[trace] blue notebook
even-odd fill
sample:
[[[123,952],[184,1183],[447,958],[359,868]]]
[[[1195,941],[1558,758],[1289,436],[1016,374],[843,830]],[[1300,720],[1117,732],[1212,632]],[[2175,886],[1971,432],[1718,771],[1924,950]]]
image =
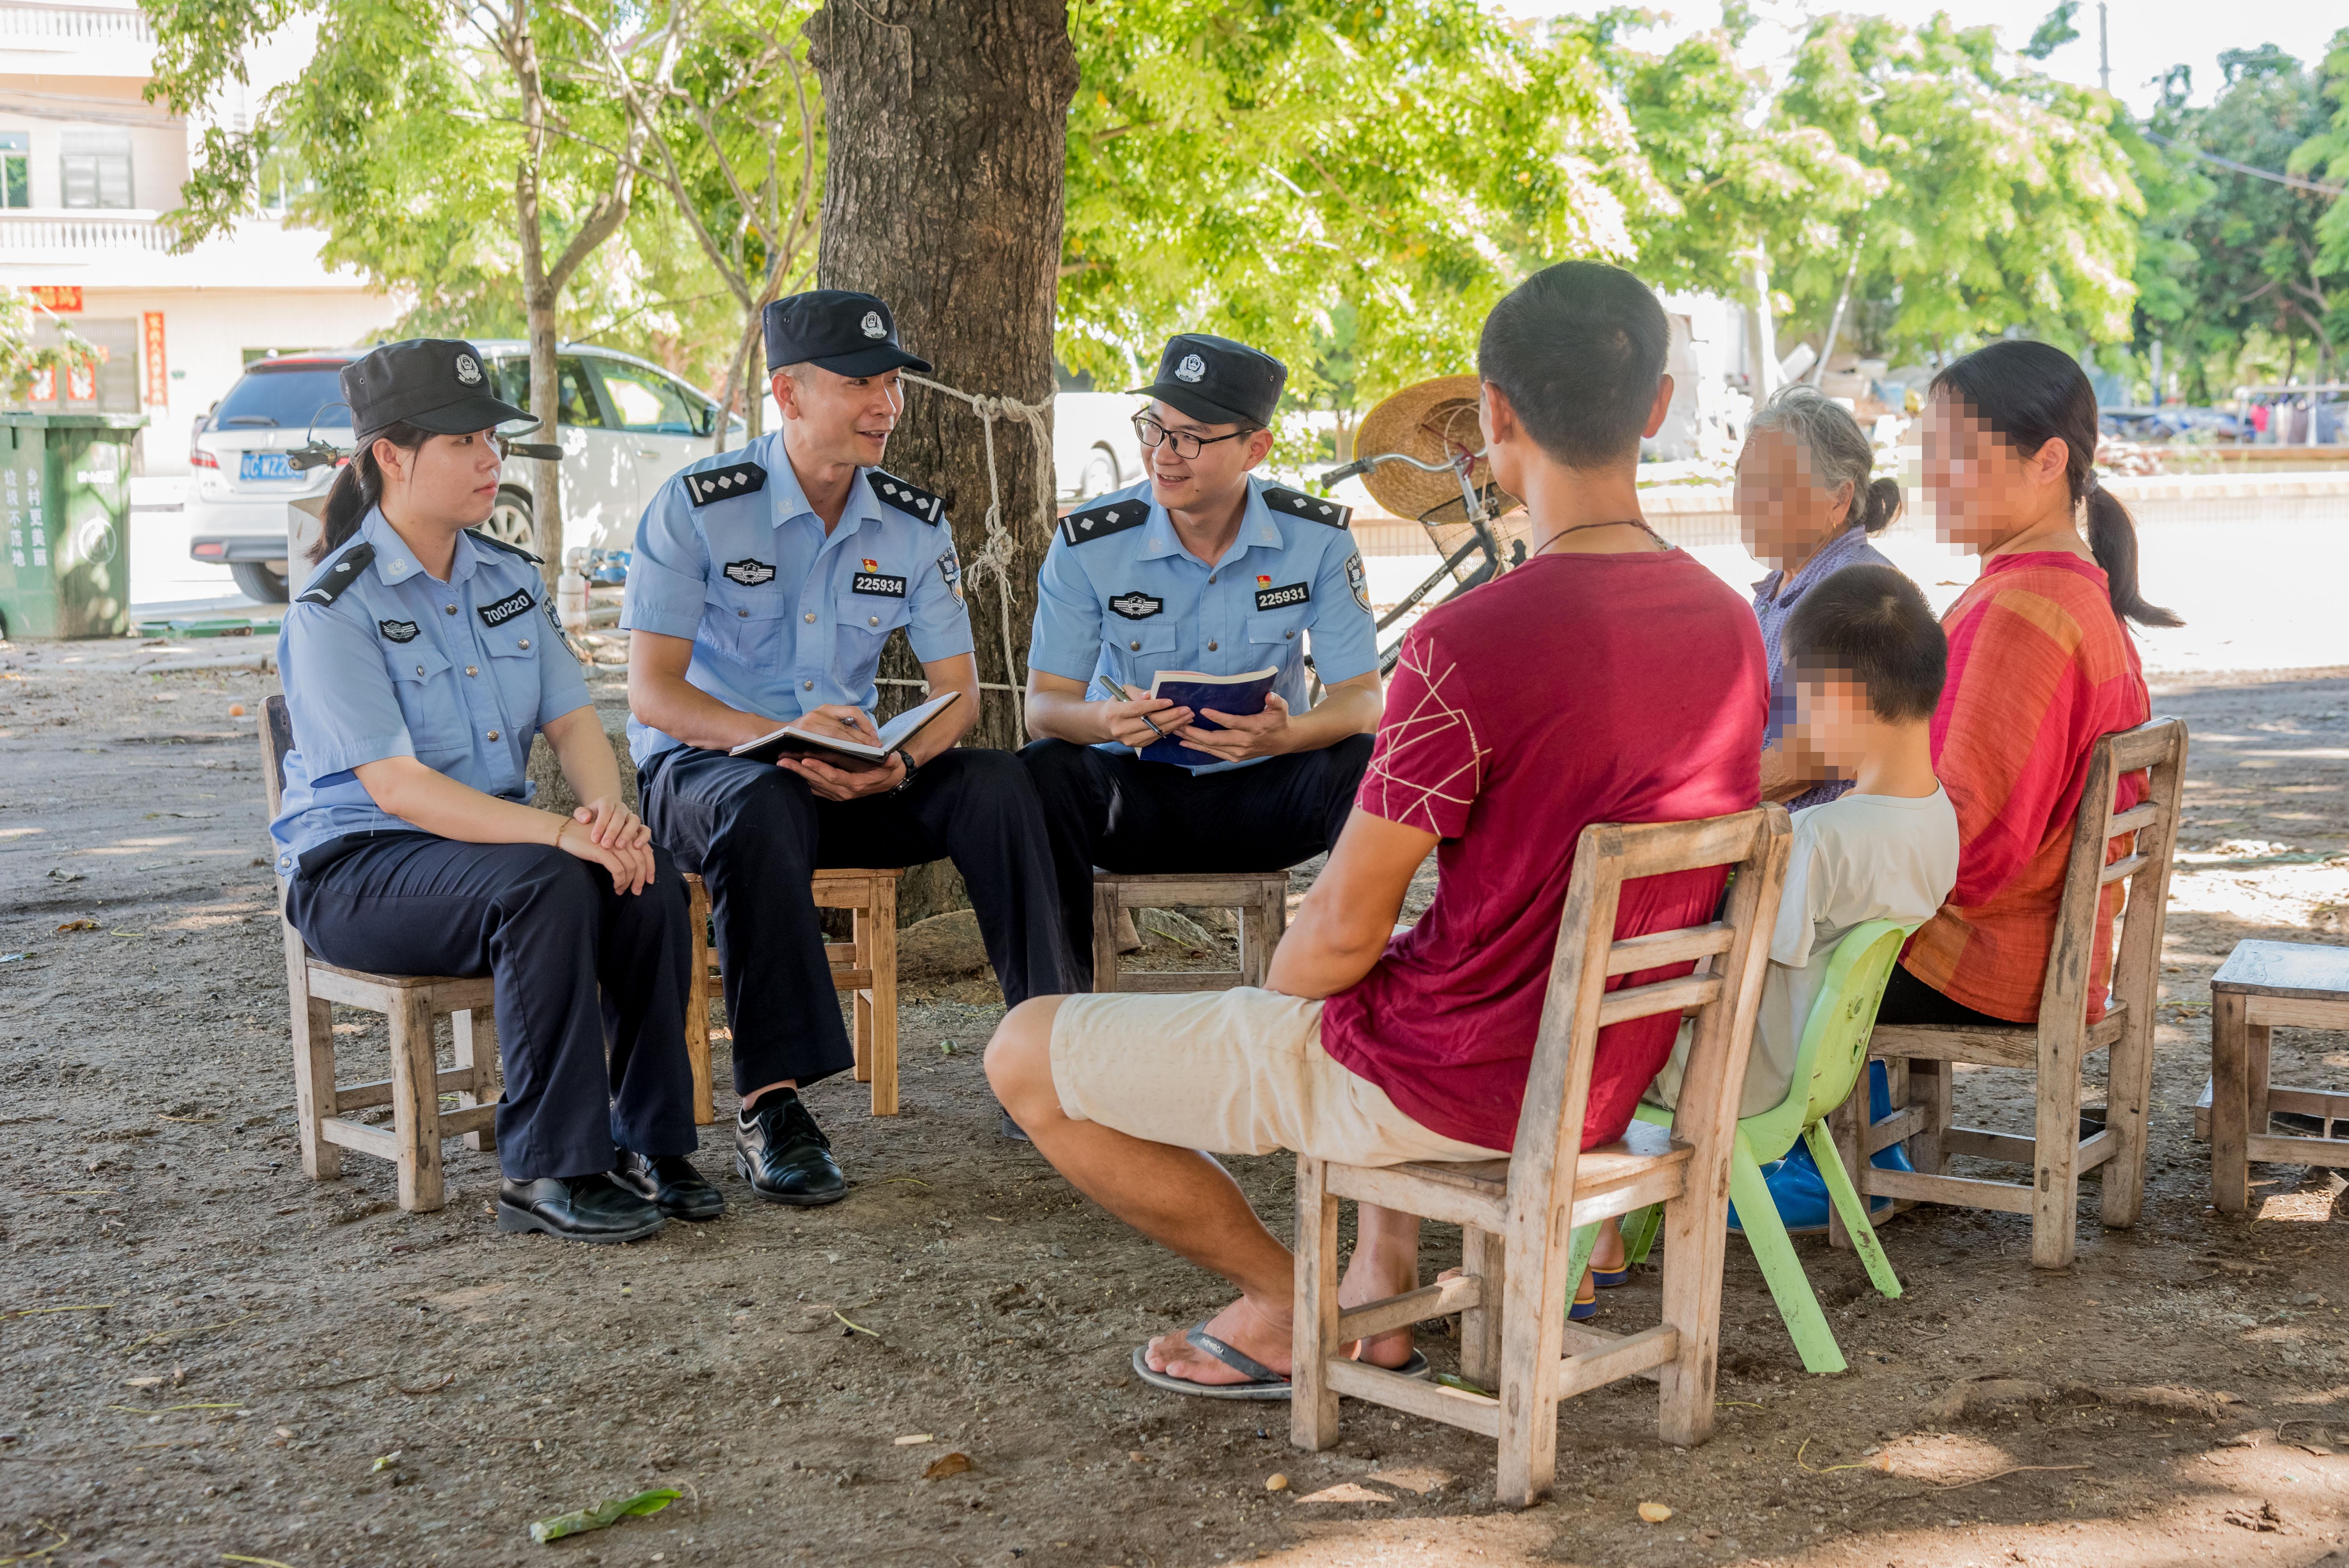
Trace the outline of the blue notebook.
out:
[[[1153,679],[1150,695],[1194,710],[1193,728],[1213,731],[1226,727],[1203,715],[1206,707],[1235,716],[1252,716],[1261,713],[1278,676],[1277,667],[1220,676],[1187,671],[1162,671]],[[1156,740],[1138,753],[1141,759],[1192,767],[1215,765],[1216,759],[1207,753],[1187,748],[1179,738]]]

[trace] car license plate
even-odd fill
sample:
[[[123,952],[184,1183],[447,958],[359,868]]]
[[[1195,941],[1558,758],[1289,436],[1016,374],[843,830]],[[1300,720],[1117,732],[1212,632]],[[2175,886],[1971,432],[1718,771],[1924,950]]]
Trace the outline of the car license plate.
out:
[[[292,480],[298,477],[291,466],[286,454],[278,452],[259,452],[248,451],[240,456],[239,479],[243,481],[264,480]]]

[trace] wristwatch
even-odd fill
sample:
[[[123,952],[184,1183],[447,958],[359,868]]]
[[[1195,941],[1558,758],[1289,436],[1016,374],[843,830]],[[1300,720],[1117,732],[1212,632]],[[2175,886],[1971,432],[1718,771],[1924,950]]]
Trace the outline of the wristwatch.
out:
[[[901,748],[895,749],[890,754],[898,758],[905,769],[905,777],[891,789],[892,794],[902,793],[913,784],[918,773],[918,766],[907,751]]]

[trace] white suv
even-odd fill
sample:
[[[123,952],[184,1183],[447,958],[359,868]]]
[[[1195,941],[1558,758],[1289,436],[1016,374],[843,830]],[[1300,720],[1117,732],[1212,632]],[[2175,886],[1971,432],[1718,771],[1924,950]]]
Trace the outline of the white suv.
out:
[[[242,590],[253,599],[282,603],[288,599],[288,579],[309,570],[289,535],[310,521],[287,503],[320,498],[333,482],[334,468],[295,470],[287,455],[315,436],[344,448],[353,439],[349,409],[340,401],[339,371],[367,350],[355,348],[277,356],[251,364],[194,438],[191,457],[194,476],[186,500],[194,560],[229,564]],[[746,426],[731,418],[723,443],[713,443],[719,414],[714,399],[646,360],[593,346],[565,345],[558,351],[558,419],[565,546],[602,552],[627,552],[642,510],[666,479],[697,458],[742,444]],[[531,462],[510,463],[486,531],[526,547],[532,539]],[[479,340],[497,397],[528,407],[527,346],[520,340]]]

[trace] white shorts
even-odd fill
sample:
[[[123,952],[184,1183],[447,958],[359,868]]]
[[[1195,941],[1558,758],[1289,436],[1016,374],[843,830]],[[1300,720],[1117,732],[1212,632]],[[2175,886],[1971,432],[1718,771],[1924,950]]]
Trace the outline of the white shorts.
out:
[[[1283,1149],[1349,1165],[1383,1166],[1420,1161],[1459,1162],[1506,1158],[1506,1152],[1456,1140],[1423,1127],[1398,1109],[1382,1089],[1332,1059],[1320,1046],[1321,1002],[1247,987],[1191,995],[1092,994],[1063,998],[1055,1017],[1050,1047],[1053,1081],[1064,1114],[1153,1141],[1222,1153],[1259,1155]]]

